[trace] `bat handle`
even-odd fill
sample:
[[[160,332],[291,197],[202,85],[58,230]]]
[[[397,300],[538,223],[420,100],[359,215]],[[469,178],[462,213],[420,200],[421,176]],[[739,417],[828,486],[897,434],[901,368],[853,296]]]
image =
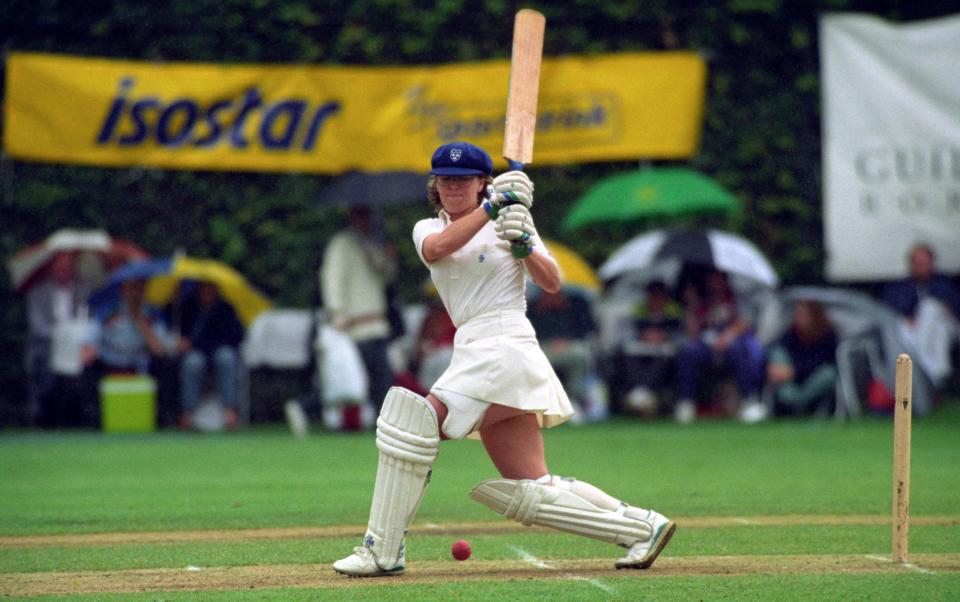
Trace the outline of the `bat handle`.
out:
[[[509,170],[514,171],[522,171],[524,168],[524,164],[520,162],[511,159],[507,159]]]

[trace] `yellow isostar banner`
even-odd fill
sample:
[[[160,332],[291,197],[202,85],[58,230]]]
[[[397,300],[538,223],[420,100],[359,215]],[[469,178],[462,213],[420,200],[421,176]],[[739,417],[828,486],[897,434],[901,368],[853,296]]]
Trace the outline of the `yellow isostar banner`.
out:
[[[279,171],[336,173],[352,169],[427,171],[431,151],[444,142],[466,139],[500,155],[509,71],[508,61],[415,67],[349,67],[302,65],[236,65],[135,62],[13,52],[7,61],[4,144],[7,154],[20,159],[108,166],[144,165],[180,169]],[[542,69],[534,165],[642,158],[683,158],[696,153],[702,120],[705,76],[705,62],[694,53],[630,53],[546,59]]]

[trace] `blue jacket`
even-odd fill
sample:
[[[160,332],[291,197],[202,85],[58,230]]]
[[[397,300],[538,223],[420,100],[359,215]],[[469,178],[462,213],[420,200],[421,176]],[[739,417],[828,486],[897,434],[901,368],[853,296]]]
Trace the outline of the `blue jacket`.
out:
[[[883,291],[883,301],[902,315],[912,317],[915,313],[921,297],[930,296],[937,299],[945,304],[955,316],[960,317],[960,287],[947,276],[940,274],[934,274],[928,282],[921,284],[911,279],[907,279],[887,284]]]

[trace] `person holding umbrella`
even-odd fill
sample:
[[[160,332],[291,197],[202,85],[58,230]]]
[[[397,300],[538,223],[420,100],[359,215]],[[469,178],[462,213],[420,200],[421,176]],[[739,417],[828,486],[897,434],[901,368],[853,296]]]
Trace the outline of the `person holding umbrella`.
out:
[[[77,384],[76,377],[82,369],[79,348],[89,326],[87,318],[87,296],[102,284],[109,268],[147,255],[145,251],[128,241],[117,239],[101,230],[79,230],[64,228],[18,251],[6,261],[11,283],[18,292],[25,294],[28,320],[28,333],[24,360],[27,379],[27,418],[30,423],[45,426],[69,425],[77,422],[75,395],[69,391]]]
[[[85,298],[89,290],[76,276],[74,253],[62,253],[53,258],[49,266],[47,275],[27,291],[26,298],[29,329],[25,362],[28,379],[28,418],[32,424],[57,425],[70,418],[65,415],[72,413],[66,408],[54,409],[49,402],[54,385],[55,378],[50,366],[55,332],[60,325],[79,317],[86,311]]]

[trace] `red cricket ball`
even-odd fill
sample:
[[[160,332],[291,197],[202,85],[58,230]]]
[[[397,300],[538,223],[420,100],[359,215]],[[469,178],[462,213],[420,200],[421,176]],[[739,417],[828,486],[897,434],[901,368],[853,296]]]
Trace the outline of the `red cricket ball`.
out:
[[[456,560],[462,561],[467,559],[470,557],[472,550],[470,544],[465,540],[458,540],[451,545],[451,553]]]

